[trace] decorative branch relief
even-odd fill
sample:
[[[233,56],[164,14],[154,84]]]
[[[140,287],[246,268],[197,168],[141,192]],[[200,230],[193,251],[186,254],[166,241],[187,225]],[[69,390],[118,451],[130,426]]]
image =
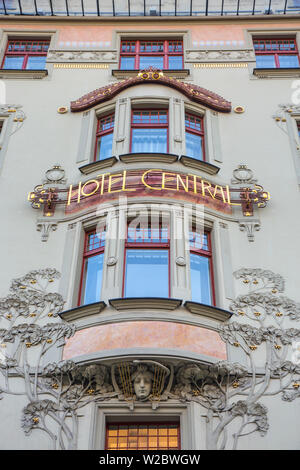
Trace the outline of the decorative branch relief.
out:
[[[47,63],[52,63],[78,62],[106,62],[104,63],[113,62],[117,62],[117,53],[115,50],[107,51],[109,50],[101,51],[96,51],[64,50],[49,50],[47,57]]]
[[[90,402],[106,402],[122,404],[132,411],[138,402],[148,404],[153,413],[163,403],[169,400],[174,404],[194,402],[198,403],[206,414],[207,449],[236,449],[241,438],[256,432],[263,436],[269,431],[268,408],[260,401],[269,396],[281,395],[283,401],[288,403],[300,396],[300,358],[289,355],[294,344],[300,340],[300,331],[292,326],[292,322],[300,318],[300,304],[281,294],[285,291],[283,277],[268,270],[258,269],[242,269],[234,273],[235,278],[249,291],[238,296],[232,303],[230,308],[237,319],[219,327],[221,338],[232,348],[239,349],[246,360],[242,363],[223,361],[212,364],[167,358],[157,359],[129,359],[83,364],[77,364],[71,360],[46,363],[48,351],[57,351],[64,345],[64,339],[72,336],[76,330],[74,326],[61,320],[57,321],[58,313],[63,310],[64,301],[59,293],[47,291],[59,279],[59,273],[53,269],[30,271],[27,275],[13,281],[8,296],[0,300],[0,395],[2,399],[7,394],[27,396],[27,404],[23,410],[21,425],[26,435],[30,436],[33,432],[42,431],[48,435],[53,449],[76,449],[80,425],[79,412]],[[15,379],[23,381],[23,392],[15,389]],[[241,317],[247,318],[248,323],[241,323]]]
[[[255,54],[253,49],[245,49],[221,50],[223,49],[209,50],[187,50],[186,55],[186,62],[231,62],[236,61],[255,62]]]

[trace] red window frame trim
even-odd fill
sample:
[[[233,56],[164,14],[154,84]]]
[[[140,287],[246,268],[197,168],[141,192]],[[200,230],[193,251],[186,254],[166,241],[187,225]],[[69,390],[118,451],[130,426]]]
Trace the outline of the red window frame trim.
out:
[[[168,230],[168,242],[153,243],[151,242],[128,242],[128,226],[130,222],[127,222],[126,237],[124,248],[123,276],[122,285],[122,298],[125,298],[125,288],[126,266],[126,259],[127,249],[168,249],[168,297],[171,298],[171,279],[170,256],[170,227],[169,223],[166,227]],[[159,229],[161,229],[163,225],[159,224]],[[151,226],[147,228],[151,229]]]
[[[185,110],[185,132],[193,133],[202,137],[201,141],[202,145],[202,161],[206,161],[205,146],[205,142],[204,125],[204,121],[203,117]],[[201,124],[201,130],[194,129],[189,127],[187,127],[186,122],[188,116],[189,118],[189,122],[191,117],[199,119]]]
[[[138,422],[112,422],[106,423],[105,444],[105,450],[113,451],[114,450],[118,451],[125,450],[130,450],[130,449],[134,450],[134,448],[128,447],[128,441],[129,433],[126,437],[127,437],[127,447],[120,449],[117,446],[117,449],[108,449],[108,426],[118,426],[118,431],[120,426],[157,426],[161,425],[166,426],[172,426],[176,425],[178,430],[177,439],[177,443],[178,447],[175,449],[174,447],[170,448],[170,447],[166,448],[162,447],[157,449],[158,450],[169,450],[167,449],[181,450],[181,435],[180,422],[176,421],[172,422],[145,422],[142,421]],[[147,448],[138,449],[136,450],[157,450],[149,447],[149,433],[147,436]],[[117,440],[118,438],[120,436],[117,436]]]
[[[163,128],[167,129],[167,154],[169,151],[169,112],[167,108],[140,108],[136,109],[132,109],[131,112],[131,119],[130,140],[130,154],[132,151],[132,134],[133,129],[138,128]],[[134,113],[139,112],[140,111],[141,113],[147,111],[150,113],[153,112],[158,112],[162,111],[166,113],[167,121],[166,123],[145,123],[139,124],[133,123],[133,119]]]
[[[113,112],[104,116],[100,116],[98,119],[96,133],[95,145],[94,156],[94,161],[98,161],[97,158],[98,139],[105,135],[112,133],[113,135],[114,131],[115,117],[115,113]],[[100,130],[100,125],[103,120],[107,119],[110,118],[110,122],[112,123],[112,127],[109,128],[104,130]]]
[[[189,249],[190,253],[197,254],[204,257],[209,258],[210,283],[211,289],[211,293],[212,305],[214,306],[216,305],[215,286],[214,279],[213,258],[212,250],[211,237],[211,233],[208,231],[204,231],[202,235],[206,235],[207,239],[207,249],[200,248],[194,247],[191,246],[191,243],[189,243]],[[191,233],[195,233],[195,229],[189,232]]]
[[[253,40],[253,44],[255,56],[264,55],[274,55],[275,59],[275,68],[281,68],[278,56],[281,55],[293,55],[298,57],[298,64],[300,67],[299,53],[297,45],[296,38],[290,37],[254,37]],[[255,48],[256,43],[264,43],[266,48],[266,43],[271,41],[275,41],[279,43],[279,44],[284,41],[288,41],[292,42],[295,46],[295,50],[260,50]]]
[[[25,70],[28,62],[28,58],[33,56],[37,57],[45,57],[47,56],[50,44],[50,39],[34,38],[12,38],[8,39],[4,56],[2,61],[1,68],[3,69],[6,57],[20,56],[24,57],[22,67],[18,70]],[[23,43],[21,42],[32,43],[37,43],[37,44],[41,43],[48,46],[47,50],[46,52],[34,51],[10,51],[8,50],[11,44],[16,43]]]
[[[140,56],[163,56],[163,70],[169,70],[169,56],[182,56],[182,70],[183,68],[183,39],[168,39],[162,40],[148,39],[130,40],[123,39],[125,40],[121,40],[120,56],[119,63],[119,69],[121,69],[121,61],[122,57],[135,57],[134,70],[140,70]],[[154,44],[163,43],[163,50],[156,52],[151,51],[149,52],[145,51],[141,51],[141,43],[147,43]],[[177,52],[170,52],[169,47],[171,43],[176,43],[181,45],[181,51]],[[129,45],[130,49],[133,45],[133,52],[122,51],[123,45]]]
[[[95,234],[95,236],[98,232],[95,229],[85,232],[84,239],[84,243],[83,258],[81,272],[80,282],[80,286],[78,300],[78,306],[84,305],[82,303],[83,292],[84,270],[87,259],[96,255],[104,253],[105,249],[105,238],[104,240],[104,244],[102,244],[100,240],[100,246],[97,248],[90,250],[88,247],[89,236]],[[106,233],[106,229],[104,226],[104,231],[103,229],[101,233]],[[100,294],[99,296],[99,302],[100,300]]]

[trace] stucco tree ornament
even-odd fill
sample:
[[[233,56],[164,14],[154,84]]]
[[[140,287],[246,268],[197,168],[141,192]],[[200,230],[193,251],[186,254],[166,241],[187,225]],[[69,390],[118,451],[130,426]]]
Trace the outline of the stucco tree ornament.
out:
[[[241,352],[241,361],[244,357],[245,366],[224,362],[204,367],[195,365],[177,373],[178,384],[174,391],[181,395],[181,399],[194,400],[207,409],[207,449],[220,449],[237,448],[239,438],[257,432],[263,436],[267,433],[269,426],[266,406],[260,402],[263,397],[281,395],[283,400],[291,401],[300,395],[300,365],[287,360],[292,344],[300,340],[300,329],[283,327],[300,318],[300,304],[280,294],[284,289],[284,282],[282,277],[267,270],[257,269],[241,269],[233,274],[247,286],[248,292],[237,297],[229,307],[238,319],[222,326],[219,331],[223,340],[234,348],[239,348]],[[264,367],[257,365],[259,353],[264,355],[259,361]],[[240,322],[243,317],[249,319],[247,324]],[[229,424],[232,431],[229,436]]]

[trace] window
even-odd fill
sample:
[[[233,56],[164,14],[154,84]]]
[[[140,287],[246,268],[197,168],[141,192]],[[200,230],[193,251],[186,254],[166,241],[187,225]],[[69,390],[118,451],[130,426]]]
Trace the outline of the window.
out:
[[[100,301],[102,283],[103,265],[104,258],[105,238],[106,233],[104,228],[101,232],[96,233],[96,230],[86,233],[85,240],[81,285],[79,300],[79,304],[82,305],[88,304]]]
[[[112,156],[113,133],[114,129],[114,113],[104,117],[102,117],[98,120],[96,136],[95,161],[103,160]]]
[[[160,225],[156,228],[144,227],[136,228],[129,225],[127,232],[127,238],[125,246],[125,264],[123,290],[123,297],[170,297],[169,269],[169,226],[164,226]]]
[[[186,148],[186,155],[190,157],[194,158],[198,160],[205,160],[204,146],[204,142],[203,119],[200,117],[186,112],[185,117],[185,126]]]
[[[210,234],[206,232],[202,233],[197,233],[196,231],[192,231],[189,238],[190,246],[190,262],[191,284],[191,291],[192,301],[210,305],[214,304],[213,278],[212,271],[212,262],[211,245]]]
[[[253,40],[256,57],[256,64],[257,68],[292,68],[299,67],[299,59],[296,41],[294,38],[286,38],[260,39],[258,38]]]
[[[123,40],[121,44],[120,69],[125,70],[142,70],[151,66],[160,69],[168,69],[172,70],[179,69],[183,69],[183,40],[136,40],[138,41],[130,40]]]
[[[9,40],[2,65],[2,69],[31,70],[40,70],[45,69],[47,52],[48,52],[50,42],[49,40],[27,39],[16,39],[12,40]]]
[[[107,424],[106,435],[106,450],[139,450],[180,449],[180,431],[179,424],[175,423],[166,424],[160,423],[123,423],[121,424]]]
[[[137,153],[149,152],[158,153],[168,153],[168,111],[161,109],[159,110],[133,110],[132,114],[131,137],[131,153]]]

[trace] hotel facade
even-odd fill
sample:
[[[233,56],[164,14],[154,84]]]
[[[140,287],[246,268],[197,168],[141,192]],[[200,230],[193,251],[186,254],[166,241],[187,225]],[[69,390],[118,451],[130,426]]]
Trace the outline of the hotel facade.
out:
[[[112,450],[299,449],[300,343],[299,247],[300,163],[300,3],[296,0],[170,0],[166,1],[118,0],[0,0],[0,202],[1,208],[0,335],[1,449],[105,449]]]

